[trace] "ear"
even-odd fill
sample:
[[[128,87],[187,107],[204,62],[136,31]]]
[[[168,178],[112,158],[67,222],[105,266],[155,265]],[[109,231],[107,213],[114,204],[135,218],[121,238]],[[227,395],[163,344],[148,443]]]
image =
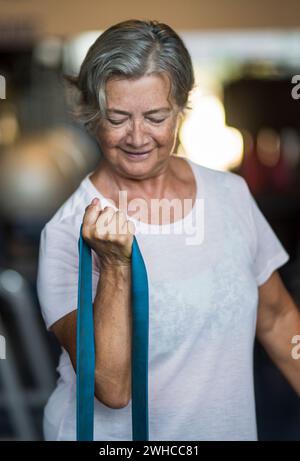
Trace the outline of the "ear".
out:
[[[185,115],[185,108],[179,108],[178,113],[178,118],[181,123],[183,119],[184,119]]]
[[[176,125],[178,128],[181,124],[185,116],[185,114],[184,109],[178,109],[178,111],[176,121]]]

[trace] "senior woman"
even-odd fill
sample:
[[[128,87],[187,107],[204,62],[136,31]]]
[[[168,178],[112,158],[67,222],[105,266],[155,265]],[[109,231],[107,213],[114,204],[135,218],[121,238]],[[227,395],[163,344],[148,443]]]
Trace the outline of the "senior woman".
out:
[[[110,27],[95,42],[88,52],[74,83],[81,96],[78,106],[78,113],[88,130],[97,138],[100,154],[98,167],[84,178],[78,188],[44,227],[41,236],[37,288],[43,315],[47,328],[55,333],[62,347],[58,370],[59,379],[44,411],[45,440],[76,440],[76,320],[78,265],[78,236],[83,221],[83,237],[92,248],[93,305],[95,344],[95,407],[94,440],[132,440],[131,403],[131,247],[135,234],[146,265],[149,287],[149,440],[257,440],[253,378],[253,343],[256,334],[274,361],[296,390],[300,394],[299,363],[291,358],[291,338],[300,331],[299,312],[275,270],[290,258],[257,206],[243,178],[231,172],[221,172],[206,168],[177,155],[174,150],[179,122],[187,106],[188,96],[194,84],[193,70],[189,54],[180,37],[167,25],[153,21],[129,20]]]

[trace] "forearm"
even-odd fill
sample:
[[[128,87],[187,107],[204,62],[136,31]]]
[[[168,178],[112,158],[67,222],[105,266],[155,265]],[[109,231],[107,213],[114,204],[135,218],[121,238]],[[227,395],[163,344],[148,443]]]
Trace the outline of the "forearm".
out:
[[[297,360],[293,358],[292,351],[293,348],[292,339],[295,335],[300,335],[300,313],[295,304],[291,299],[288,301],[292,303],[291,307],[287,310],[286,314],[278,318],[278,319],[271,331],[263,337],[259,338],[266,351],[275,364],[289,382],[300,397],[300,359]]]
[[[94,322],[95,344],[95,394],[98,399],[109,406],[118,408],[125,405],[131,393],[131,342],[132,332],[131,295],[130,291],[131,283],[131,271],[130,266],[111,266],[101,270],[96,294],[94,302]]]

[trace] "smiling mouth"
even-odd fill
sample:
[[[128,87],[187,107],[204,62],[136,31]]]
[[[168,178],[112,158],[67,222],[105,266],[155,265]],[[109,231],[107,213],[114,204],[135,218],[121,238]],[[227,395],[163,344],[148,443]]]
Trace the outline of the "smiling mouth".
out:
[[[122,149],[124,153],[128,154],[126,155],[135,156],[141,156],[149,154],[152,150],[152,149],[147,151],[141,152],[134,152],[128,151],[124,149]]]

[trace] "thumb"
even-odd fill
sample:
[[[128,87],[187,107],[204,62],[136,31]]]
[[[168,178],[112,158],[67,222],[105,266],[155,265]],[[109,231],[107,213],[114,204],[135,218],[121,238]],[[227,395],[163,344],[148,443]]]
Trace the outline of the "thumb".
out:
[[[86,207],[85,212],[83,219],[83,224],[86,225],[91,225],[95,224],[97,220],[102,209],[101,203],[99,198],[95,197],[90,204]]]

